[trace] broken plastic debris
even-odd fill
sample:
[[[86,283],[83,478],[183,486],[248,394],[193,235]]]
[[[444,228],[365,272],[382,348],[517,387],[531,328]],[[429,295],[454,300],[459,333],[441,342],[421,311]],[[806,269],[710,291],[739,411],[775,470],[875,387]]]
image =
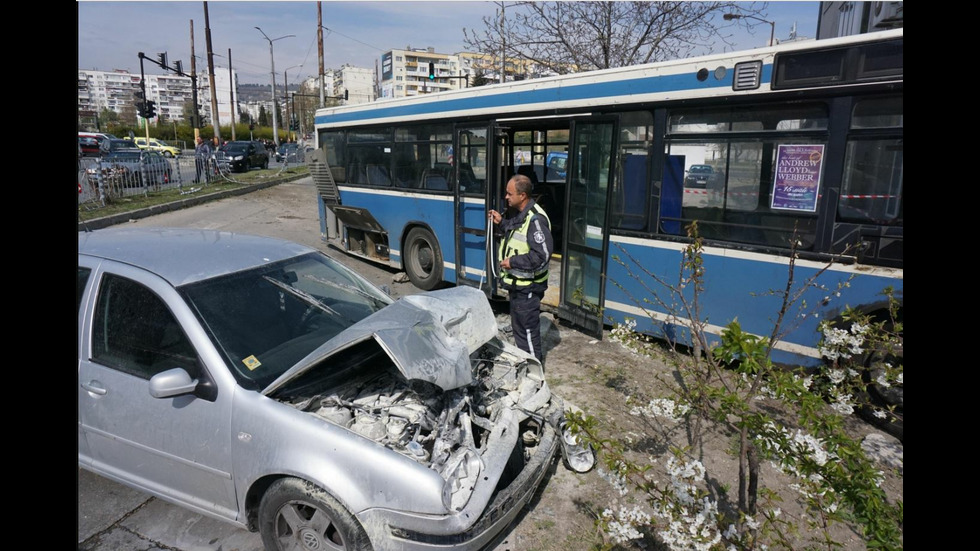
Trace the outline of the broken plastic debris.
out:
[[[579,443],[576,436],[572,432],[563,419],[559,426],[561,434],[561,441],[563,458],[566,466],[571,470],[578,473],[584,473],[588,472],[594,468],[596,461],[594,450],[589,446],[584,446]]]

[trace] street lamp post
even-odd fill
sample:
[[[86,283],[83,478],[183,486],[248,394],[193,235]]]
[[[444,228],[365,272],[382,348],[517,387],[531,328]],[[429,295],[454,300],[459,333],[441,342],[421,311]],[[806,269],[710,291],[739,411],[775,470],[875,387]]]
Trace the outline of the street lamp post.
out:
[[[275,74],[273,48],[273,42],[288,37],[295,37],[295,35],[286,35],[271,40],[262,29],[256,26],[256,28],[270,44],[270,55],[271,73],[272,95],[273,136],[276,147],[279,145],[278,130],[277,115]]]
[[[291,140],[291,130],[292,118],[290,115],[290,101],[288,89],[288,80],[287,76],[288,70],[295,68],[303,68],[302,64],[298,65],[292,66],[284,70],[284,91],[286,95],[286,116],[285,127],[287,130],[287,142]]]
[[[752,15],[746,15],[727,13],[723,15],[723,20],[730,21],[736,19],[753,19],[762,22],[770,24],[771,28],[771,32],[770,36],[769,45],[770,47],[774,45],[775,21],[766,20]]]

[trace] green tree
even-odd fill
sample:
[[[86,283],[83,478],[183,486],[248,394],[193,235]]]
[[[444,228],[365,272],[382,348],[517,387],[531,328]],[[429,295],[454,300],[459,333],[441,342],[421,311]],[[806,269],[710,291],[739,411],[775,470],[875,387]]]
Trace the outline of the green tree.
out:
[[[270,117],[266,110],[264,105],[259,105],[259,114],[257,119],[257,123],[261,126],[271,126]]]
[[[474,76],[470,85],[471,86],[475,87],[488,85],[496,83],[498,81],[488,78],[485,71],[481,70],[477,70]]]

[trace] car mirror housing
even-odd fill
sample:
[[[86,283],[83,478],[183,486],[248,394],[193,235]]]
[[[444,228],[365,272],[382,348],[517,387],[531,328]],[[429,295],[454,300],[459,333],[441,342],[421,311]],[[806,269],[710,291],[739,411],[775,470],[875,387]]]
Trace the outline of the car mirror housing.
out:
[[[198,384],[197,380],[191,378],[187,371],[182,368],[174,368],[162,372],[155,375],[150,379],[149,390],[150,395],[155,398],[166,398],[195,392]]]

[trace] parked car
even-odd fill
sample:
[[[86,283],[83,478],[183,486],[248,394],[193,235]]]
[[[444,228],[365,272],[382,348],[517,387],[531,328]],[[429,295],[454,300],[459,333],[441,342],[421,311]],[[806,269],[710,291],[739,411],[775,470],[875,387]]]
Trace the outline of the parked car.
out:
[[[275,158],[276,162],[287,162],[300,163],[305,161],[305,150],[299,147],[297,143],[292,142],[281,144],[275,154]]]
[[[269,161],[269,155],[263,143],[258,141],[231,141],[221,146],[216,153],[216,159],[220,168],[234,172],[246,172],[252,168],[268,169]]]
[[[100,145],[98,139],[94,137],[82,136],[81,135],[77,138],[81,156],[90,157],[96,157],[100,155]]]
[[[162,153],[165,157],[172,158],[181,154],[181,150],[176,147],[168,145],[154,138],[150,138],[148,142],[146,137],[137,137],[132,140],[139,149],[148,149]]]
[[[104,180],[112,185],[123,188],[143,187],[144,179],[147,185],[162,185],[170,182],[172,175],[172,168],[169,161],[160,152],[130,148],[128,149],[118,149],[104,154],[99,162],[89,164],[86,170],[90,181],[94,182],[100,171]]]
[[[596,459],[562,428],[564,403],[550,393],[540,361],[499,338],[494,314],[483,291],[463,286],[394,300],[359,275],[314,248],[275,239],[199,229],[121,228],[78,233],[78,466],[193,510],[260,533],[267,549],[482,548],[509,525],[536,491],[561,444],[576,470],[590,469]]]
[[[103,156],[113,152],[121,150],[140,151],[140,150],[131,139],[108,138],[110,139],[105,139],[100,142],[100,151]]]
[[[545,176],[541,181],[565,180],[567,175],[567,164],[568,156],[567,152],[552,151],[547,153],[545,164],[547,170]]]
[[[710,165],[696,164],[690,167],[684,181],[684,186],[694,188],[705,188],[712,184],[718,183],[722,177],[721,172],[717,171]]]

